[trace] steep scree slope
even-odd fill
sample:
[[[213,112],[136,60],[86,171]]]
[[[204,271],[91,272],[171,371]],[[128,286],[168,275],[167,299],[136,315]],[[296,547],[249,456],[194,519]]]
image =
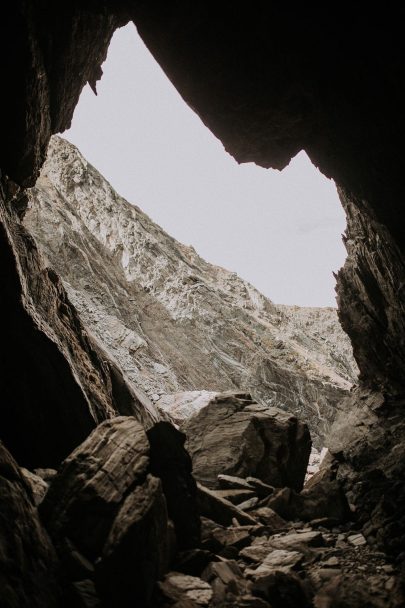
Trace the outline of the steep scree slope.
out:
[[[48,260],[62,278],[71,300],[77,308],[85,324],[120,365],[133,383],[140,387],[155,401],[163,394],[205,389],[220,391],[234,389],[248,390],[261,402],[284,408],[306,420],[321,444],[330,426],[338,404],[358,376],[349,341],[338,323],[336,312],[333,308],[304,308],[276,305],[235,274],[206,262],[192,248],[181,244],[167,234],[136,206],[130,204],[118,195],[109,184],[83,157],[73,145],[55,135],[51,141],[46,162],[36,185],[29,193],[30,202],[24,221]]]

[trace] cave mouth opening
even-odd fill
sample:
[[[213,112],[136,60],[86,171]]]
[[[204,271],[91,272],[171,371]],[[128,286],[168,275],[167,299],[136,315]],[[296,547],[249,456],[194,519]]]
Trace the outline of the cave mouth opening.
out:
[[[182,99],[141,40],[132,23],[115,33],[103,68],[104,74],[98,85],[98,97],[86,86],[77,105],[72,126],[63,136],[78,147],[88,160],[101,171],[126,199],[138,205],[181,243],[191,244],[208,261],[236,272],[274,302],[301,307],[335,307],[333,271],[343,264],[346,253],[340,237],[345,228],[345,217],[334,183],[316,169],[304,152],[300,152],[282,172],[262,168],[252,163],[239,165]],[[324,433],[331,423],[330,414],[325,424],[322,414],[323,403],[315,399],[313,408]],[[318,461],[323,442],[318,439],[308,471],[313,472],[313,463]],[[354,381],[353,371],[345,368],[343,382]],[[301,415],[299,402],[294,404],[294,413]],[[205,385],[197,388],[204,390],[214,387]],[[159,359],[157,366],[166,369]]]
[[[239,164],[224,149],[221,143],[184,101],[147,48],[132,23],[114,32],[96,98],[88,84],[83,90],[69,131],[63,133],[129,202],[136,204],[178,241],[193,246],[202,257],[210,262],[236,272],[275,303],[313,307],[336,306],[333,273],[343,265],[346,255],[341,237],[346,225],[345,216],[333,181],[328,179],[317,170],[302,150],[283,171],[262,168],[253,163]]]

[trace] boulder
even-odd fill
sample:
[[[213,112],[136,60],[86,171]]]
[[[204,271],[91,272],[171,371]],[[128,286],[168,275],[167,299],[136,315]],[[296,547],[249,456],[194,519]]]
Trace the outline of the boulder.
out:
[[[67,572],[74,576],[73,557],[77,566],[77,555],[81,565],[87,561],[96,567],[95,575],[97,592],[104,603],[120,607],[132,605],[134,600],[143,606],[149,601],[156,580],[162,576],[167,566],[167,529],[168,523],[166,505],[160,481],[149,473],[149,442],[141,425],[133,417],[117,417],[98,426],[87,439],[64,462],[51,484],[45,499],[41,505],[41,512],[65,565]],[[66,551],[73,546],[75,551]]]
[[[227,605],[224,600],[232,598],[232,607],[236,603],[235,601],[238,596],[247,592],[250,585],[246,579],[244,579],[243,574],[237,562],[233,560],[223,560],[211,563],[202,574],[203,579],[210,583],[213,590],[213,606],[222,606]]]
[[[115,517],[124,499],[145,477],[149,463],[149,445],[147,437],[141,425],[132,417],[118,417],[100,424],[80,446],[63,462],[59,471],[52,481],[44,500],[40,506],[41,514],[57,546],[66,536],[73,542],[80,552],[93,561],[100,555]]]
[[[259,405],[244,395],[226,393],[213,398],[209,404],[183,423],[181,428],[187,435],[186,446],[192,458],[194,475],[204,486],[214,489],[220,487],[218,476],[223,474],[245,478],[249,476],[257,478],[270,486],[281,487],[287,486],[299,491],[303,485],[311,447],[311,442],[308,427],[294,416],[276,408]]]
[[[238,508],[244,511],[248,511],[256,507],[259,501],[258,497],[254,496],[253,497],[241,503],[237,503]]]
[[[59,581],[59,562],[49,537],[40,520],[32,496],[31,487],[7,449],[0,441],[0,601],[2,608],[58,608],[64,605],[62,592]]]
[[[269,552],[263,557],[259,550],[264,548],[256,545],[243,550],[241,553],[242,557],[246,557],[256,562],[259,562],[259,566],[255,569],[249,569],[246,571],[246,575],[251,577],[254,581],[258,581],[276,571],[282,571],[288,573],[297,568],[304,558],[304,556],[301,552],[282,549],[276,549]]]

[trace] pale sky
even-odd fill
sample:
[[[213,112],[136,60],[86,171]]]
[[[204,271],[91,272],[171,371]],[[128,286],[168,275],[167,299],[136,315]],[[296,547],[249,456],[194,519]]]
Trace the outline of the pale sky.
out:
[[[282,172],[261,168],[251,163],[240,165],[225,151],[222,144],[203,124],[196,114],[189,108],[146,48],[132,24],[115,32],[104,67],[104,76],[98,84],[98,97],[94,95],[89,86],[84,89],[74,115],[71,129],[62,135],[78,147],[82,153],[108,180],[119,194],[145,211],[151,218],[179,241],[192,246],[208,261],[236,272],[275,302],[305,306],[336,306],[333,273],[342,266],[346,254],[340,237],[345,229],[344,213],[339,202],[334,182],[321,175],[302,151]]]

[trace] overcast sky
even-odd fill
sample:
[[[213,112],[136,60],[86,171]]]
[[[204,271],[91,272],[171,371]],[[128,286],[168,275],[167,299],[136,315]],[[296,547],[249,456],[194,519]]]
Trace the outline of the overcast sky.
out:
[[[71,129],[64,134],[128,201],[138,205],[155,221],[180,242],[193,245],[199,254],[207,260],[236,272],[277,303],[294,304],[306,306],[336,306],[333,274],[344,263],[345,251],[340,238],[345,226],[344,214],[339,202],[334,183],[320,174],[302,151],[283,172],[260,168],[251,163],[240,165],[224,151],[223,146],[185,103],[141,41],[133,24],[115,32],[96,97],[88,86],[84,89],[75,113]]]

